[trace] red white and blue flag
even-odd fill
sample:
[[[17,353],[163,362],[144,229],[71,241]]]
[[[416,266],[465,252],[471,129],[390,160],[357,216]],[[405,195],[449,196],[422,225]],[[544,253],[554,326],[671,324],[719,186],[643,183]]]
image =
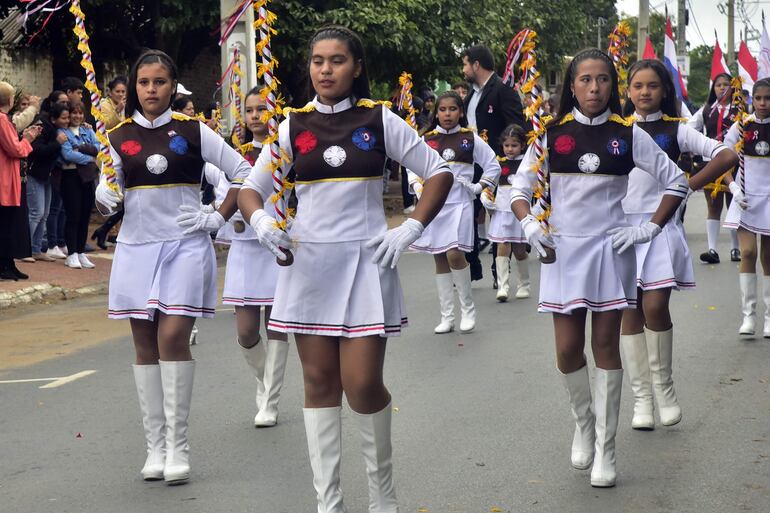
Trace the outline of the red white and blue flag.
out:
[[[664,51],[663,62],[665,66],[669,71],[671,73],[676,91],[677,97],[682,101],[686,96],[686,91],[678,65],[676,50],[671,22],[668,17],[666,20],[666,32],[664,40]]]

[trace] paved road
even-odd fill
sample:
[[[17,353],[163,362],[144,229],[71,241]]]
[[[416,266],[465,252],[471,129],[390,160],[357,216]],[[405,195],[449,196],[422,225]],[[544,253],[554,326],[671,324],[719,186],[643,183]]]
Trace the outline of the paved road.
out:
[[[480,325],[474,334],[432,335],[438,309],[430,258],[409,254],[400,267],[412,324],[405,336],[389,343],[386,378],[394,398],[395,473],[402,512],[714,512],[770,511],[770,397],[768,393],[770,340],[738,340],[737,266],[696,266],[698,291],[674,295],[673,312],[676,325],[675,377],[685,419],[677,426],[643,433],[630,429],[630,390],[625,386],[618,441],[618,487],[606,490],[591,489],[588,472],[569,469],[569,447],[573,430],[566,397],[554,365],[551,318],[535,312],[535,299],[497,304],[487,280],[474,286]],[[0,380],[69,376],[88,369],[97,373],[53,388],[38,388],[47,382],[0,384],[0,513],[256,512],[270,513],[315,511],[302,419],[301,377],[296,352],[292,347],[278,427],[261,430],[252,428],[254,384],[235,344],[232,313],[221,310],[216,320],[200,322],[200,343],[193,351],[198,363],[191,420],[193,476],[189,485],[174,487],[140,481],[138,473],[144,458],[141,426],[130,366],[133,351],[123,329],[100,325],[83,349],[22,368],[0,361]],[[348,413],[344,427],[343,486],[350,513],[366,512],[366,484],[357,436]],[[701,200],[694,199],[689,213],[694,253],[704,246]],[[104,298],[59,304],[50,310],[61,317],[63,308],[87,308],[102,316]],[[55,331],[73,336],[90,326],[65,326]],[[36,324],[35,317],[18,312],[17,322]],[[0,345],[13,344],[3,336]]]

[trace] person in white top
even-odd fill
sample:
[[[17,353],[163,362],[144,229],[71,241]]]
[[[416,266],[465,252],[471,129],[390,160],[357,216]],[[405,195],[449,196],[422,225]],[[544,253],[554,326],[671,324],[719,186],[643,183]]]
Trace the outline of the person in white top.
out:
[[[195,317],[214,317],[216,301],[216,260],[209,233],[220,228],[233,213],[238,189],[250,170],[248,163],[220,137],[200,121],[173,112],[169,109],[177,84],[177,69],[170,57],[161,51],[148,50],[134,63],[129,82],[127,107],[132,116],[109,132],[110,150],[116,174],[117,192],[107,184],[103,175],[96,191],[97,205],[103,213],[114,214],[122,202],[125,213],[112,265],[109,289],[109,318],[130,320],[136,355],[134,372],[145,432],[147,457],[141,474],[145,480],[163,479],[169,483],[185,482],[190,476],[189,449],[187,430],[195,365],[190,352],[189,341]],[[210,212],[200,204],[199,191],[204,165],[206,161],[225,171],[233,185],[229,193],[233,209]]]
[[[634,245],[652,240],[677,210],[688,189],[684,174],[641,128],[622,118],[616,69],[608,56],[597,48],[579,52],[567,67],[558,114],[547,128],[545,158],[541,169],[550,183],[550,195],[536,206],[534,213],[544,220],[551,209],[547,234],[529,208],[538,177],[533,170],[537,163],[534,146],[530,146],[520,168],[513,180],[512,207],[532,247],[544,258],[547,254],[546,247],[555,247],[556,260],[541,266],[540,311],[553,313],[558,368],[564,377],[576,426],[572,447],[572,466],[581,469],[592,467],[590,481],[594,487],[612,487],[616,483],[615,444],[623,372],[619,348],[619,338],[622,310],[636,306],[635,253],[627,250]],[[665,187],[658,208],[650,221],[640,226],[629,226],[621,202],[627,191],[628,176],[634,167],[645,170]],[[596,366],[593,399],[584,352],[587,311],[592,316],[591,341]]]
[[[763,336],[770,339],[770,157],[770,82],[766,77],[754,83],[752,102],[754,113],[732,126],[725,139],[726,145],[738,146],[742,132],[743,140],[742,146],[743,164],[735,181],[727,177],[736,199],[730,207],[724,223],[725,228],[737,229],[741,252],[739,279],[743,319],[739,329],[739,334],[752,337],[756,328],[757,278],[756,270],[757,249],[757,234],[760,239],[759,255],[763,269],[763,295],[765,308]],[[746,196],[737,202],[739,192]]]
[[[707,102],[689,120],[687,124],[699,132],[704,132],[707,137],[721,142],[736,119],[737,111],[737,106],[732,104],[733,89],[730,85],[731,81],[730,75],[723,73],[717,76],[712,83]],[[717,250],[721,214],[725,200],[730,205],[732,194],[727,188],[725,184],[709,183],[704,189],[708,210],[706,223],[707,233],[708,250],[700,255],[700,260],[705,263],[716,264],[721,261]],[[731,250],[730,255],[731,261],[740,261],[740,253],[737,235],[735,230],[729,229],[731,240]],[[704,163],[708,161],[708,157],[703,157]]]
[[[278,142],[289,163],[282,163],[285,174],[292,166],[296,174],[297,214],[287,236],[263,207],[274,192],[269,147],[264,147],[239,196],[239,208],[257,234],[258,240],[285,262],[284,247],[293,251],[293,263],[280,269],[269,329],[294,334],[304,376],[305,394],[304,422],[319,513],[345,513],[339,475],[341,455],[341,404],[344,391],[359,429],[369,485],[369,512],[396,513],[398,509],[392,476],[391,397],[382,379],[387,337],[399,335],[407,320],[396,265],[401,253],[422,234],[425,226],[438,214],[454,179],[445,161],[423,141],[415,131],[385,105],[366,98],[370,95],[363,45],[358,35],[345,27],[327,26],[316,31],[309,43],[309,81],[316,96],[305,108],[291,109],[279,127]],[[424,193],[412,216],[398,227],[388,230],[383,207],[383,170],[387,157],[401,163],[425,179]]]
[[[416,251],[434,255],[441,320],[434,330],[437,335],[454,331],[454,288],[457,292],[461,308],[460,332],[469,332],[474,329],[476,317],[471,285],[471,271],[465,255],[473,250],[474,224],[473,201],[484,189],[495,187],[500,173],[500,166],[491,147],[471,129],[467,128],[462,99],[455,91],[447,91],[439,96],[433,116],[432,127],[424,135],[425,142],[447,161],[455,177],[454,184],[443,207],[431,224],[409,248]],[[422,184],[418,175],[409,171],[409,183],[419,199],[422,193]],[[478,183],[474,183],[474,171],[476,165],[482,169],[482,176]]]
[[[677,424],[683,416],[675,394],[672,375],[673,326],[669,306],[672,289],[692,289],[695,285],[691,259],[680,217],[676,216],[663,227],[662,234],[649,242],[635,245],[636,261],[637,308],[624,310],[620,342],[623,350],[624,364],[634,395],[633,429],[654,430],[653,395],[657,404],[661,423],[666,426]],[[680,117],[674,84],[670,74],[660,61],[651,59],[636,62],[629,70],[628,98],[624,106],[626,113],[634,115],[635,123],[651,136],[658,146],[675,162],[684,151],[710,159],[701,174],[721,176],[737,163],[737,155],[720,142],[709,138],[684,123]],[[647,171],[636,168],[630,172],[627,194],[623,200],[623,206],[628,222],[635,226],[642,226],[653,217],[664,189],[661,183],[653,179]]]

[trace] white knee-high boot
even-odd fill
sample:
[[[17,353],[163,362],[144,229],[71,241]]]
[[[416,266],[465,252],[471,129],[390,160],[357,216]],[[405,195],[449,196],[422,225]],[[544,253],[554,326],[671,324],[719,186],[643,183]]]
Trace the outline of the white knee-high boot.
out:
[[[755,335],[756,317],[757,287],[757,275],[754,273],[739,273],[739,282],[741,291],[742,311],[743,316],[742,323],[739,329],[739,335]]]
[[[764,338],[770,338],[770,276],[765,275],[763,278],[763,296],[765,308],[763,335]]]
[[[518,280],[516,296],[517,299],[529,298],[531,293],[531,285],[529,269],[529,260],[527,256],[522,260],[516,260],[516,263],[518,271]]]
[[[262,404],[255,418],[255,426],[260,427],[268,427],[273,426],[277,423],[278,409],[278,404],[283,383],[285,370],[289,349],[289,345],[288,341],[276,340],[268,340],[267,343],[263,382],[264,390],[264,396]]]
[[[193,384],[195,361],[160,361],[161,374],[164,397],[164,410],[166,426],[164,481],[174,484],[187,481],[190,475],[188,431],[188,422]]]
[[[577,469],[585,469],[589,468],[594,458],[595,432],[595,417],[592,408],[592,398],[587,365],[575,371],[567,374],[562,374],[568,394],[572,413],[576,424],[573,439],[571,453],[571,465]]]
[[[147,456],[141,474],[144,480],[156,480],[163,479],[163,472],[165,464],[165,418],[163,406],[164,399],[160,367],[157,363],[153,365],[133,365],[133,371],[142,417],[145,436]]]
[[[452,277],[451,273],[436,274],[436,280],[440,306],[441,318],[441,322],[435,327],[434,332],[438,334],[448,333],[454,330],[454,290]]]
[[[624,365],[634,396],[634,409],[632,423],[632,429],[649,430],[654,429],[653,403],[653,393],[646,337],[644,332],[631,335],[621,335],[620,342],[624,356]]]
[[[661,422],[665,426],[670,426],[679,423],[682,417],[682,410],[678,403],[673,384],[672,371],[673,327],[668,330],[661,332],[652,331],[645,327],[649,365],[655,397]]]
[[[499,301],[503,302],[507,301],[509,296],[510,258],[505,256],[497,256],[495,259],[496,270],[497,274],[497,282],[498,284],[496,298]]]
[[[472,290],[470,270],[470,266],[460,270],[451,270],[452,279],[457,291],[461,309],[461,314],[460,331],[464,333],[472,331],[475,327],[476,312],[472,294]]]
[[[609,370],[597,368],[596,373],[594,392],[594,404],[596,419],[596,430],[595,453],[591,476],[591,485],[595,487],[615,487],[616,476],[615,437],[617,431],[623,373],[623,369]]]
[[[366,465],[369,488],[369,513],[399,513],[392,475],[392,458],[391,427],[392,407],[390,402],[384,409],[373,414],[359,414],[354,412],[361,435],[361,445]]]
[[[313,482],[317,495],[317,513],[347,513],[343,500],[340,484],[341,438],[341,406],[326,408],[304,408],[303,410],[309,457],[313,474]]]
[[[267,352],[265,348],[265,344],[260,337],[256,345],[248,348],[244,347],[238,342],[245,360],[254,371],[257,386],[256,391],[256,399],[255,399],[257,411],[256,415],[254,419],[255,426],[257,426],[257,417],[259,413],[263,408],[265,393],[264,377],[265,373],[265,364],[267,356]]]

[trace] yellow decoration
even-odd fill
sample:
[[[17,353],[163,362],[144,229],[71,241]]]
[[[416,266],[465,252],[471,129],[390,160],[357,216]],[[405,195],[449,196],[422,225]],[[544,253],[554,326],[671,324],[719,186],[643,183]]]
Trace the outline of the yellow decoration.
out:
[[[629,24],[624,21],[620,21],[609,36],[609,42],[608,54],[612,59],[618,75],[618,87],[620,96],[624,98],[627,88],[627,67],[629,59],[628,52],[628,47],[630,42],[631,28]]]

